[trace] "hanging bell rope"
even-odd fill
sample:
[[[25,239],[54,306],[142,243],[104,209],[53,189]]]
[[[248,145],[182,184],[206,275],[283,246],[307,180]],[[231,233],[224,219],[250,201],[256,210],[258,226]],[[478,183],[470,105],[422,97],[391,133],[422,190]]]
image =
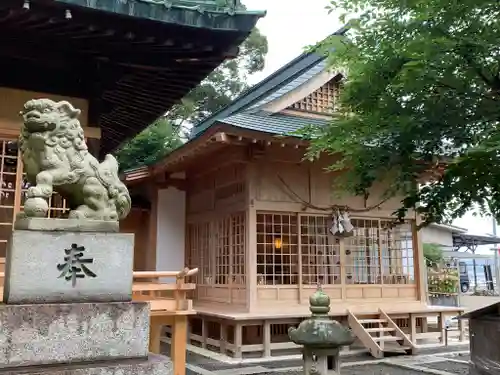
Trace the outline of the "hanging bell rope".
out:
[[[306,201],[302,198],[286,183],[282,177],[278,174],[277,176],[279,180],[285,188],[285,193],[293,200],[304,205],[304,207],[316,210],[323,211],[333,212],[338,211],[356,213],[362,213],[371,211],[378,208],[390,199],[390,197],[387,197],[377,204],[363,209],[355,209],[345,205],[333,205],[326,207],[322,207],[316,206]]]

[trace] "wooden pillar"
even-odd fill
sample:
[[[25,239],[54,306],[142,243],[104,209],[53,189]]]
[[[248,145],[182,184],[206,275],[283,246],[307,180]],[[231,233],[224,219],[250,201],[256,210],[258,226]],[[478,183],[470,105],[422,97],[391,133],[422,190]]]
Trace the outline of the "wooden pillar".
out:
[[[438,318],[438,330],[440,335],[439,338],[440,343],[443,343],[444,341],[444,337],[445,331],[444,333],[445,325],[445,314],[442,312],[440,312]]]
[[[174,324],[172,324],[171,356],[174,366],[174,375],[185,375],[186,356],[187,344],[186,346],[187,338],[187,315],[176,315],[175,318]]]
[[[237,358],[241,358],[242,356],[242,331],[243,327],[241,323],[237,322],[235,325],[234,330],[234,348],[235,346],[234,357]]]
[[[346,301],[347,298],[346,293],[346,285],[347,281],[346,264],[345,243],[345,239],[341,238],[339,244],[339,253],[340,269],[340,273],[341,289],[342,293],[341,297],[342,301]]]
[[[156,354],[160,354],[161,346],[160,340],[161,338],[161,332],[163,325],[163,323],[154,317],[150,317],[150,328],[149,347],[149,351]]]
[[[257,235],[256,231],[257,213],[254,204],[254,198],[256,194],[255,184],[257,176],[256,166],[255,163],[247,163],[247,197],[246,204],[247,208],[246,217],[246,235],[245,262],[246,284],[246,291],[247,299],[246,303],[247,311],[251,312],[257,308],[257,297]]]
[[[458,321],[459,336],[459,340],[460,342],[464,341],[465,337],[465,329],[464,320],[459,318]]]
[[[425,316],[420,319],[422,319],[421,326],[421,332],[423,333],[427,333],[428,331],[428,318],[429,317]]]
[[[417,344],[416,336],[417,332],[416,327],[416,319],[415,315],[410,313],[409,317],[410,329],[410,338],[413,344]]]
[[[204,316],[201,317],[202,329],[202,342],[201,344],[203,349],[206,349],[207,345],[207,339],[208,333],[207,324],[206,320]]]
[[[226,321],[220,321],[220,350],[221,354],[222,354],[226,355],[227,351],[226,347],[227,341],[227,326],[225,322]]]
[[[149,194],[151,205],[150,215],[149,220],[149,228],[148,245],[146,253],[145,265],[146,269],[152,271],[156,271],[157,236],[158,228],[158,189],[153,183],[149,188]]]
[[[417,288],[417,295],[420,301],[427,304],[427,275],[425,261],[423,251],[423,245],[420,231],[417,231],[417,227],[421,222],[420,217],[416,214],[414,219],[411,224],[412,238],[413,255],[414,263],[414,269]]]
[[[22,192],[22,186],[23,180],[22,176],[23,174],[23,166],[22,159],[20,151],[18,151],[17,164],[16,169],[16,173],[15,194],[14,198],[13,221],[13,225],[15,224],[15,220],[16,216],[20,211],[21,200]]]
[[[265,320],[263,326],[263,346],[264,348],[263,357],[271,357],[271,323],[269,320]]]

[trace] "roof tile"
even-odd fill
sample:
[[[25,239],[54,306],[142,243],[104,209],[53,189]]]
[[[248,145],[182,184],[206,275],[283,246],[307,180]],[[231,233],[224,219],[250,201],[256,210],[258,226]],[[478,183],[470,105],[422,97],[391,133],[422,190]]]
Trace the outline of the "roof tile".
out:
[[[253,109],[260,107],[266,104],[287,94],[310,80],[314,77],[319,74],[326,68],[327,64],[325,59],[319,61],[309,69],[305,71],[290,82],[272,93],[261,100],[251,107]]]
[[[256,131],[279,135],[289,134],[302,128],[308,125],[325,125],[329,123],[329,120],[308,118],[290,115],[279,114],[267,115],[263,115],[262,112],[258,114],[252,113],[241,113],[225,118],[219,122],[238,127]]]

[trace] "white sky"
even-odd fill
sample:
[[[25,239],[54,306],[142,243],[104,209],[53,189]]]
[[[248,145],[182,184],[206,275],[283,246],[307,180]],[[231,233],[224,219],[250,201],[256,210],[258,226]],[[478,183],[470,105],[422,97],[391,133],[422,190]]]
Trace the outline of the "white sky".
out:
[[[284,0],[243,0],[248,10],[267,10],[267,15],[259,21],[258,26],[262,33],[268,37],[269,51],[267,55],[265,69],[251,77],[251,83],[255,84],[303,52],[305,47],[321,40],[338,29],[342,26],[338,19],[338,14],[333,13],[329,15],[325,7],[329,4],[329,0],[311,0],[307,2]],[[491,218],[474,217],[470,212],[462,218],[454,222],[455,225],[466,228],[471,234],[492,234],[492,222]]]

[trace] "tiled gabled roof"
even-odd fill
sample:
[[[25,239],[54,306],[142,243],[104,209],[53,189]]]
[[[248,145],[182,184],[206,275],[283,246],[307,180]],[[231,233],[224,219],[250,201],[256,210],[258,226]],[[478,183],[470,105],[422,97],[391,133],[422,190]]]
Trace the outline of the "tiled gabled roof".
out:
[[[325,125],[330,121],[325,119],[315,119],[283,114],[266,114],[261,112],[257,113],[251,113],[245,112],[230,116],[218,122],[246,129],[273,134],[282,135],[289,134],[302,128],[309,125]]]
[[[275,91],[266,96],[255,104],[249,108],[251,109],[255,109],[260,107],[270,102],[283,96],[292,91],[313,78],[318,74],[319,74],[325,69],[327,65],[326,61],[322,59],[308,69],[304,71],[289,82],[285,85],[281,86]]]
[[[250,119],[254,120],[254,117],[246,117],[254,111],[258,111],[261,106],[286,94],[308,81],[321,72],[326,66],[325,56],[312,52],[308,52],[302,54],[262,81],[244,92],[230,104],[215,113],[207,119],[194,126],[192,132],[192,137],[197,137],[211,126],[218,122],[223,122],[228,123],[232,117],[237,116],[238,121],[245,119],[245,124]],[[344,27],[333,34],[344,34],[348,28]],[[259,131],[269,132],[269,130],[263,129]],[[244,113],[245,117],[241,117]]]

